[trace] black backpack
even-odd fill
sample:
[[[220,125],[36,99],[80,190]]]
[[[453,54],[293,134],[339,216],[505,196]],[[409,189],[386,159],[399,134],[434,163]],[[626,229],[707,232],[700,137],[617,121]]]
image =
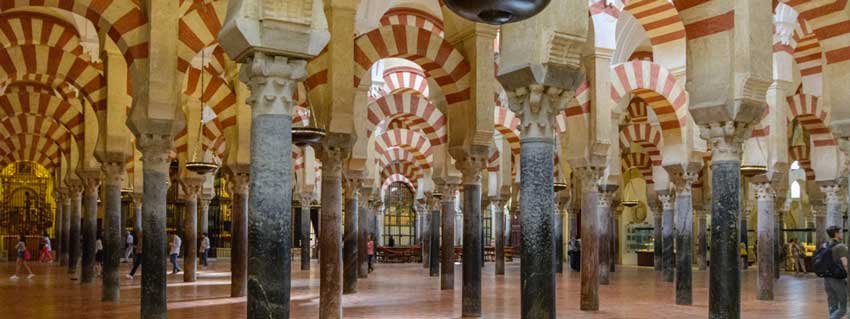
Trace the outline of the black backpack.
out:
[[[839,279],[843,279],[847,277],[847,273],[841,264],[835,261],[832,254],[832,248],[837,244],[833,242],[834,243],[825,243],[818,248],[813,255],[813,270],[818,277],[832,278]]]

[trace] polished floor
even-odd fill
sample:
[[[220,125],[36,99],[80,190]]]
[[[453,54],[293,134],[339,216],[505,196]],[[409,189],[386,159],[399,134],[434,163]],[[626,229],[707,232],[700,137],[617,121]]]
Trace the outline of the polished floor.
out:
[[[63,267],[34,264],[33,269],[38,275],[32,279],[10,280],[8,276],[14,272],[14,263],[8,262],[0,266],[0,318],[137,318],[139,312],[140,276],[133,280],[122,278],[121,302],[117,304],[101,303],[99,284],[82,285],[69,279]],[[694,293],[695,306],[674,306],[674,284],[661,281],[653,270],[644,268],[620,267],[612,278],[612,285],[600,287],[601,311],[591,313],[578,311],[580,281],[578,273],[565,273],[558,276],[558,318],[707,318],[707,272],[695,272]],[[428,271],[417,264],[381,265],[368,278],[359,280],[359,294],[344,296],[343,302],[345,318],[459,318],[461,311],[461,268],[456,264],[456,290],[440,291],[438,277],[428,277]],[[191,284],[182,283],[182,275],[170,275],[168,287],[169,318],[245,318],[245,298],[230,298],[228,264],[222,260],[209,269],[201,271],[199,281]],[[756,269],[752,267],[743,274],[742,318],[826,318],[826,308],[822,281],[813,276],[800,277],[784,274],[777,284],[777,299],[769,302],[755,300]],[[508,263],[506,276],[494,277],[492,263],[487,263],[483,271],[483,318],[518,318],[520,309],[519,262]],[[310,272],[297,270],[293,271],[292,318],[318,318],[319,275],[316,261]],[[129,264],[122,264],[122,274],[127,273]]]

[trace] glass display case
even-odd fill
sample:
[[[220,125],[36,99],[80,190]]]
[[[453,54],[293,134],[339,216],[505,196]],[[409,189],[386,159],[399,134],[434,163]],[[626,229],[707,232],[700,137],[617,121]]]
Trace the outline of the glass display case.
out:
[[[654,229],[653,225],[645,223],[633,224],[627,226],[626,243],[626,252],[631,253],[641,251],[645,251],[652,252],[654,245],[653,231]]]

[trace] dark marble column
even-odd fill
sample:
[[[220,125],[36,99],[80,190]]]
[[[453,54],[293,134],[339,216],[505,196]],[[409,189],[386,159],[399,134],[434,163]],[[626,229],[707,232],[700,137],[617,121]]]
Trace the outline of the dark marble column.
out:
[[[300,211],[301,217],[300,224],[300,230],[302,234],[301,241],[301,270],[310,271],[311,247],[311,213],[312,193],[301,193],[301,206]]]
[[[322,163],[321,210],[319,240],[320,287],[319,318],[343,318],[342,305],[343,272],[342,255],[342,176],[341,172],[344,161],[350,152],[351,136],[340,134],[329,134],[316,152]]]
[[[97,234],[97,215],[100,180],[100,171],[88,172],[84,173],[83,182],[84,187],[83,206],[83,218],[81,227],[82,239],[82,256],[81,283],[90,283],[94,282],[95,276],[95,246]]]
[[[505,242],[505,223],[504,206],[509,196],[504,196],[502,197],[496,197],[492,199],[496,209],[495,209],[492,222],[493,228],[495,235],[495,275],[504,275],[505,271],[505,258],[504,254]]]
[[[71,192],[71,204],[69,246],[69,250],[68,273],[71,274],[71,280],[78,280],[77,271],[79,266],[82,247],[81,228],[81,223],[82,197],[83,187],[80,185],[73,185]]]
[[[450,290],[454,289],[454,264],[455,260],[454,256],[455,226],[455,193],[458,187],[458,184],[445,183],[442,191],[443,195],[441,204],[442,208],[441,217],[441,236],[442,240],[441,245],[441,290]]]
[[[690,305],[693,303],[692,284],[692,266],[693,262],[692,257],[693,251],[692,247],[693,219],[692,186],[698,179],[698,171],[687,171],[679,174],[673,174],[676,187],[675,210],[676,212],[675,221],[676,251],[675,257],[676,275],[675,283],[676,287],[676,305]]]
[[[522,224],[521,273],[522,299],[522,318],[556,318],[554,261],[555,251],[553,216],[555,207],[553,183],[554,139],[550,137],[541,137],[523,136],[521,141],[520,166],[521,183],[520,188],[520,216]]]
[[[758,289],[757,300],[774,300],[774,268],[776,262],[774,252],[776,244],[774,205],[775,195],[771,185],[767,182],[755,184],[757,192],[757,223],[758,245],[757,250],[758,276],[757,285]]]
[[[598,257],[599,285],[608,285],[610,282],[611,242],[612,238],[611,229],[612,204],[614,192],[616,189],[616,185],[607,184],[600,186],[600,194],[598,204],[596,211],[598,220]]]
[[[243,169],[235,169],[231,168],[228,186],[230,187],[229,191],[232,197],[231,255],[231,297],[240,297],[247,295],[249,287],[248,281],[249,237],[249,231],[248,218],[249,210],[250,174]]]
[[[370,233],[369,225],[370,207],[369,199],[371,194],[371,188],[365,187],[360,190],[361,195],[364,199],[358,208],[358,219],[357,223],[358,233],[358,245],[357,249],[358,253],[357,261],[358,265],[358,270],[357,272],[358,278],[367,278],[369,273],[368,268],[368,254],[367,247],[368,237]]]
[[[480,255],[482,247],[481,228],[481,172],[486,166],[488,155],[487,146],[476,152],[466,152],[456,163],[463,176],[462,206],[463,214],[463,250],[462,273],[463,278],[462,289],[462,316],[467,317],[481,317],[481,260]]]
[[[422,265],[426,269],[430,267],[430,259],[429,255],[430,245],[430,224],[430,213],[423,199],[416,205],[417,209],[417,214],[419,217],[421,229],[420,236],[420,249]]]
[[[561,209],[561,205],[556,204],[554,208],[555,210],[553,216],[553,231],[555,262],[555,272],[559,273],[563,273],[563,269],[564,251],[563,247],[564,242],[563,233],[563,214]]]
[[[183,245],[185,245],[185,253],[183,257],[184,264],[183,269],[184,272],[183,277],[184,282],[195,282],[197,278],[198,237],[198,199],[203,183],[203,178],[190,177],[183,179],[182,184],[184,192],[184,198],[185,208],[183,222]]]
[[[700,209],[695,211],[698,220],[697,225],[698,229],[696,233],[697,233],[697,259],[698,269],[701,271],[705,271],[707,268],[707,247],[708,249],[707,240],[707,217],[704,210]]]
[[[166,203],[167,195],[170,184],[169,173],[170,162],[169,154],[173,147],[173,136],[169,135],[143,134],[137,137],[137,147],[142,153],[144,187],[143,192],[142,222],[144,231],[142,238],[143,251],[141,265],[142,269],[141,288],[141,319],[166,319],[167,302],[166,287],[166,269],[162,266],[167,262],[166,223]]]
[[[359,202],[360,179],[346,176],[345,191],[346,196],[345,203],[344,231],[343,238],[343,294],[352,294],[357,292],[358,264],[358,237],[359,233],[358,228],[359,218],[358,214]],[[351,175],[349,171],[345,174]]]
[[[63,189],[62,206],[63,215],[62,232],[61,264],[65,266],[69,267],[69,273],[73,273],[70,269],[70,254],[71,246],[70,241],[71,217],[72,213],[71,204],[71,199],[73,195],[72,187],[66,187]]]
[[[608,198],[599,198],[605,196],[609,196],[609,193],[600,193],[597,184],[603,169],[592,167],[577,167],[576,172],[581,176],[582,190],[581,233],[581,285],[580,310],[585,311],[599,311],[599,297],[598,293],[599,285],[599,218],[597,211],[600,202],[608,202]]]
[[[739,228],[740,232],[740,238],[739,236],[740,243],[747,252],[747,260],[745,263],[742,259],[742,269],[748,269],[749,265],[748,259],[750,253],[748,243],[748,225],[749,217],[752,212],[748,206],[744,211],[744,213],[740,215],[740,224]]]
[[[665,282],[674,282],[674,214],[673,207],[674,201],[673,194],[659,194],[659,199],[662,203],[662,277]]]
[[[654,265],[655,271],[659,272],[663,271],[663,210],[661,205],[656,205],[653,209],[654,233],[653,232],[654,239],[654,243],[653,247],[654,251]]]
[[[102,277],[103,278],[102,301],[108,301],[115,302],[119,301],[120,295],[120,275],[119,273],[120,261],[124,252],[123,227],[121,222],[122,204],[122,198],[121,189],[124,184],[125,168],[124,162],[120,157],[118,161],[106,162],[101,166],[105,176],[105,205],[103,225],[104,234],[103,239],[104,253]]]
[[[568,216],[568,223],[569,223],[568,227],[569,233],[568,235],[569,239],[567,240],[579,239],[578,234],[579,234],[578,229],[578,213],[580,210],[580,208],[571,207],[567,212]],[[572,256],[569,258],[573,258]]]
[[[63,231],[64,227],[63,225],[64,221],[63,200],[62,194],[59,189],[60,185],[56,185],[54,189],[55,191],[54,195],[55,207],[55,216],[54,239],[52,243],[53,252],[55,261],[59,263],[60,266],[65,266],[64,261],[60,256],[64,253],[63,248]]]
[[[440,222],[441,224],[440,218],[439,201],[433,198],[428,208],[431,208],[430,227],[430,237],[429,242],[430,246],[429,253],[429,275],[432,277],[438,277],[440,274]]]
[[[711,144],[713,145],[711,167],[712,177],[712,223],[709,278],[709,319],[740,318],[740,305],[741,291],[738,246],[738,217],[740,213],[740,190],[741,186],[740,163],[740,153],[741,143],[726,133],[718,133],[716,129],[712,128]]]

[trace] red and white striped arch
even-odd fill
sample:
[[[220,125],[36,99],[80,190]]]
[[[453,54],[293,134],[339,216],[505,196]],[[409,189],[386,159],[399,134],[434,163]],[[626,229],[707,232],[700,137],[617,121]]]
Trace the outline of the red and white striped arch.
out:
[[[71,141],[72,135],[59,123],[53,119],[42,115],[28,114],[20,114],[3,118],[0,122],[0,136],[11,137],[22,135],[31,135],[45,138],[56,144],[61,152],[70,156],[71,152]]]
[[[100,68],[89,61],[85,60],[78,56],[60,49],[41,45],[22,45],[0,49],[0,78],[16,81],[27,80],[27,76],[33,74],[48,75],[72,84],[84,95],[96,112],[106,110],[106,81]]]
[[[677,41],[681,41],[681,48],[684,49],[686,34],[684,25],[675,6],[670,1],[662,0],[624,0],[625,7],[622,9],[632,14],[644,28],[653,46],[657,46]]]
[[[388,152],[397,147],[402,148],[410,152],[415,156],[417,165],[425,169],[430,168],[433,161],[432,147],[429,141],[421,134],[417,132],[405,129],[389,130],[380,135],[375,137],[375,144],[374,149],[378,155],[384,156]]]
[[[470,100],[470,91],[469,75],[471,68],[461,53],[454,48],[448,41],[428,30],[405,25],[382,26],[355,38],[354,56],[355,64],[355,76],[354,87],[359,86],[362,77],[372,66],[378,60],[391,57],[407,59],[421,66],[426,74],[434,80],[444,94],[449,107]],[[329,57],[326,50],[308,64],[309,77],[304,81],[311,95],[326,96],[328,74],[327,64]]]
[[[559,117],[562,117],[564,121],[563,125],[564,127],[559,127],[559,131],[566,131],[566,119],[576,116],[582,116],[590,113],[590,85],[586,80],[577,87],[575,94],[575,98],[569,102],[563,112],[559,113]],[[556,122],[561,126],[560,122]]]
[[[84,128],[83,123],[83,112],[80,105],[74,105],[53,95],[45,93],[27,93],[21,92],[16,94],[10,94],[0,95],[0,119],[22,114],[36,114],[54,119],[58,122],[72,135],[79,141],[83,141]]]
[[[178,68],[181,72],[185,72],[193,58],[202,50],[211,45],[217,43],[217,36],[221,28],[225,16],[227,12],[227,1],[211,1],[183,0],[180,4],[181,17],[178,23],[178,37],[179,41],[178,54]]]
[[[26,45],[34,45],[39,44],[57,48],[80,56],[83,55],[83,49],[80,43],[80,36],[75,26],[67,21],[44,13],[24,11],[10,11],[8,12],[0,13],[0,46],[7,47]]]
[[[55,141],[50,138],[32,134],[17,134],[13,135],[0,137],[0,154],[6,155],[11,154],[17,154],[17,160],[28,160],[38,162],[43,162],[42,157],[50,163],[58,167],[61,161],[60,156],[61,146]]]
[[[847,0],[788,0],[783,3],[794,8],[799,14],[799,19],[806,21],[824,48],[824,57],[827,64],[831,64],[846,61],[850,59],[850,28],[848,28],[850,21],[847,11]]]
[[[677,145],[683,142],[681,129],[686,125],[689,115],[687,107],[688,99],[684,84],[673,76],[667,69],[658,64],[645,61],[632,61],[619,64],[613,67],[611,82],[611,96],[614,103],[618,103],[630,93],[640,98],[649,104],[657,117],[665,137],[665,143],[672,145]]]
[[[425,97],[429,97],[430,95],[427,78],[423,71],[417,68],[406,66],[397,66],[385,70],[384,72],[383,79],[385,83],[385,87],[381,89],[382,91],[382,96],[403,90],[415,90]]]
[[[212,150],[214,154],[220,158],[223,158],[226,146],[226,140],[224,134],[224,128],[222,123],[217,117],[205,123],[202,128],[202,150]]]
[[[661,165],[662,163],[661,153],[662,141],[662,135],[657,128],[648,123],[634,123],[621,128],[619,137],[621,149],[625,150],[629,149],[632,143],[637,143],[651,159],[653,165]]]
[[[104,34],[112,39],[122,53],[128,65],[132,65],[136,59],[146,59],[149,53],[147,40],[142,29],[147,23],[147,19],[138,1],[77,0],[73,1],[59,0],[6,0],[0,2],[0,13],[24,7],[38,7],[57,8],[75,13],[90,20],[99,33]]]
[[[367,112],[368,125],[367,126],[367,135],[370,136],[380,126],[382,131],[386,130],[389,123],[398,118],[402,118],[409,123],[408,128],[412,130],[421,130],[428,138],[432,146],[440,145],[447,141],[447,118],[440,110],[435,107],[427,97],[422,95],[417,92],[401,92],[384,96],[369,104]]]
[[[490,172],[498,172],[500,168],[499,163],[500,152],[499,151],[497,147],[491,147],[490,150],[490,154],[488,158],[487,167],[487,171]]]
[[[299,106],[295,106],[295,110],[292,122],[293,127],[304,127],[310,125],[310,115],[311,109]]]
[[[836,145],[836,142],[827,125],[829,121],[828,113],[824,108],[819,98],[815,96],[801,93],[787,98],[789,109],[789,120],[796,119],[809,135],[815,147],[831,145]]]
[[[652,171],[653,162],[650,156],[645,153],[623,153],[621,159],[621,169],[624,173],[630,169],[634,168],[639,170],[643,176],[646,183],[649,184],[653,184]]]
[[[194,68],[190,68],[186,74],[186,80],[184,83],[184,94],[191,96],[201,101],[210,106],[220,120],[223,130],[236,124],[236,107],[235,109],[236,97],[235,92],[225,79],[216,74],[210,67],[204,68],[204,79],[203,84],[205,87],[201,88],[201,70]]]
[[[417,162],[416,156],[411,152],[403,148],[396,147],[388,150],[383,154],[375,159],[376,164],[380,166],[390,165],[389,164],[395,161],[405,161],[413,163]]]
[[[411,180],[404,176],[399,174],[394,174],[385,178],[382,184],[381,190],[381,194],[385,194],[387,190],[392,183],[399,182],[403,183],[410,188],[411,192],[415,193],[416,189],[415,184],[411,182]]]
[[[633,97],[629,104],[627,109],[629,117],[629,122],[647,122],[648,113],[647,111],[648,103],[638,97]]]
[[[40,151],[33,152],[33,149],[22,149],[12,153],[8,153],[0,155],[0,163],[3,167],[16,162],[29,161],[37,163],[48,169],[54,169],[59,168],[60,164],[54,161],[51,157],[55,157],[55,155],[50,155]]]
[[[815,176],[810,157],[810,150],[808,145],[796,145],[789,147],[789,156],[792,161],[797,161],[799,165],[804,171],[806,176],[806,180],[815,180]]]
[[[519,154],[520,150],[520,140],[518,128],[520,123],[520,119],[516,117],[515,113],[507,108],[498,106],[494,108],[494,129],[504,137],[505,141],[507,141],[511,148],[511,153],[515,156]]]
[[[444,36],[443,26],[443,22],[438,18],[425,11],[408,7],[396,7],[387,11],[380,20],[380,24],[384,26],[402,25],[413,26],[429,31],[442,37]]]
[[[381,168],[380,175],[381,179],[385,179],[393,175],[401,175],[407,177],[411,182],[415,184],[423,175],[421,170],[416,164],[408,162],[393,162],[388,165]]]

